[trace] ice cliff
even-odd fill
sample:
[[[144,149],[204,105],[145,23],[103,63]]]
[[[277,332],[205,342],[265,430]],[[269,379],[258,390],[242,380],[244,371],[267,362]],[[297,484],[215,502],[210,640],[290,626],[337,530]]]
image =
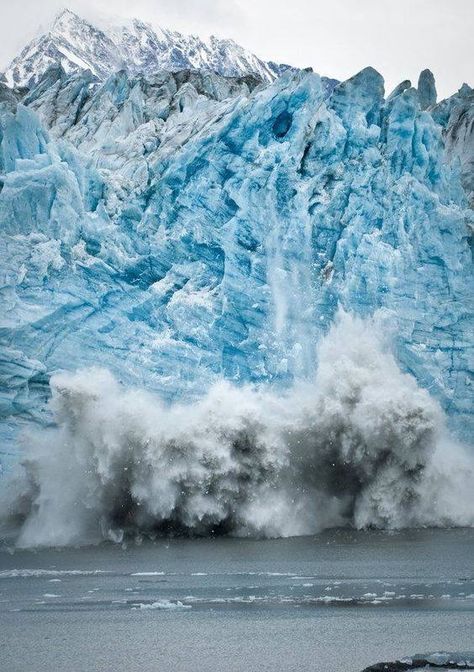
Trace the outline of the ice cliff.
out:
[[[206,72],[162,72],[152,76],[116,72],[104,81],[89,72],[68,73],[53,65],[28,93],[0,89],[0,117],[1,381],[2,443],[4,452],[17,452],[19,428],[51,424],[50,380],[53,375],[54,418],[63,428],[59,446],[71,445],[93,462],[98,480],[75,492],[76,500],[104,486],[103,499],[89,506],[89,516],[113,500],[105,526],[113,526],[124,491],[143,506],[143,527],[151,526],[150,517],[205,531],[218,525],[241,531],[291,533],[295,524],[267,522],[275,503],[263,484],[289,482],[276,474],[287,462],[288,437],[309,422],[297,471],[305,474],[309,451],[317,451],[312,464],[328,477],[323,488],[316,476],[303,488],[333,498],[333,523],[351,516],[360,524],[432,524],[434,515],[425,500],[418,517],[404,511],[408,501],[428,490],[418,478],[433,451],[445,413],[452,433],[465,440],[473,437],[473,338],[474,325],[471,241],[473,214],[468,202],[472,179],[471,91],[468,86],[452,99],[437,105],[433,79],[423,73],[418,90],[406,82],[385,99],[383,77],[370,67],[333,88],[310,71],[288,72],[269,85],[254,76],[228,78]],[[55,374],[93,366],[106,367],[123,384],[147,389],[162,399],[139,423],[137,405],[149,408],[150,399],[128,398],[109,373]],[[178,450],[181,460],[160,485],[146,481],[155,468],[163,476],[171,447],[187,441],[167,426],[170,417],[188,432],[189,445]],[[319,380],[313,411],[307,411],[307,392],[285,403],[287,391],[312,384]],[[113,475],[133,462],[134,477],[113,494]],[[346,500],[336,502],[329,462],[347,485]],[[32,472],[46,507],[55,501],[37,465]],[[289,500],[308,513],[307,498],[285,486],[284,522]],[[175,403],[197,403],[188,425],[183,410],[162,410]],[[358,319],[385,336],[385,346],[367,336]],[[257,515],[250,491],[252,482],[266,504]],[[253,384],[284,401],[260,401]],[[166,445],[160,457],[151,458],[147,445]],[[227,380],[233,392],[210,392]],[[298,533],[317,529],[302,518]],[[126,416],[122,431],[115,434],[115,420]],[[106,417],[97,411],[97,399],[111,412]],[[127,454],[131,445],[145,472]],[[395,498],[388,504],[380,495],[386,488]],[[219,406],[229,404],[228,426]],[[231,418],[240,403],[245,417]],[[165,429],[156,436],[152,417]],[[456,521],[470,525],[469,511]],[[207,482],[206,497],[196,484]],[[331,369],[341,384],[330,383]],[[85,464],[78,458],[76,477]],[[406,489],[400,473],[409,473]],[[331,337],[340,345],[331,351]]]

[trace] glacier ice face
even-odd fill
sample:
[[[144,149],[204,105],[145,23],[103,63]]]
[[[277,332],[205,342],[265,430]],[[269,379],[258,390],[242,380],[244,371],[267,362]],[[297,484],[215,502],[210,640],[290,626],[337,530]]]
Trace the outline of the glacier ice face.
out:
[[[446,152],[449,162],[459,164],[461,175],[461,179],[472,208],[474,201],[474,91],[465,83],[458,92],[446,100],[441,102],[433,111],[433,115],[436,121],[442,125],[444,129]]]
[[[160,156],[173,151],[209,122],[209,117],[228,107],[230,99],[247,95],[261,84],[261,80],[251,76],[235,78],[226,78],[208,73],[185,71],[178,73],[160,73],[148,79],[143,76],[131,78],[121,70],[101,85],[93,76],[74,75],[69,77],[59,66],[48,70],[42,80],[24,99],[24,104],[38,112],[43,122],[55,137],[67,139],[84,153],[94,156],[94,166],[108,171],[109,177],[119,181],[126,192],[141,188],[147,183],[149,165]],[[119,194],[115,184],[114,195]]]
[[[307,72],[282,77],[270,87],[260,88],[254,80],[230,79],[202,73],[163,74],[149,80],[119,72],[100,85],[89,75],[66,76],[61,70],[48,73],[15,112],[3,115],[1,221],[7,258],[14,263],[3,289],[8,292],[8,341],[24,347],[22,357],[43,363],[47,372],[63,367],[70,357],[76,366],[98,362],[116,369],[122,352],[128,352],[123,378],[158,389],[169,398],[200,391],[220,375],[239,381],[289,381],[312,374],[315,367],[314,345],[330,324],[339,305],[364,317],[380,310],[396,331],[395,344],[400,364],[441,399],[463,426],[470,414],[469,376],[473,366],[469,347],[471,270],[467,223],[470,217],[454,170],[444,162],[442,131],[429,114],[420,110],[418,92],[408,87],[384,103],[382,77],[370,68],[335,88],[329,99],[317,76]],[[51,139],[31,110],[36,110],[56,140]]]
[[[408,373],[441,404],[453,432],[468,439],[473,435],[473,329],[471,228],[473,217],[461,182],[470,153],[469,134],[458,135],[453,120],[470,98],[466,90],[456,99],[422,111],[419,92],[405,82],[385,101],[382,77],[370,67],[331,90],[312,72],[287,73],[266,87],[254,77],[225,78],[216,74],[188,72],[132,76],[121,70],[102,82],[92,74],[71,73],[54,66],[18,103],[19,91],[0,104],[0,247],[3,260],[1,290],[1,438],[4,451],[18,451],[20,428],[51,423],[50,380],[57,372],[98,366],[110,370],[120,382],[156,392],[164,403],[191,403],[225,378],[236,388],[234,400],[242,400],[238,386],[257,385],[271,388],[277,396],[289,388],[312,382],[321,370],[317,346],[330,330],[340,309],[377,325],[391,335],[394,356],[401,370]],[[379,490],[369,483],[358,500],[357,524],[401,524],[414,519],[379,498]],[[270,529],[275,522],[249,508],[232,529]],[[207,514],[220,503],[204,501],[202,512],[210,527],[229,520],[227,514]],[[148,438],[139,418],[132,419],[133,432],[140,434],[140,452]],[[294,531],[294,510],[287,519],[283,499],[281,520],[292,520],[274,533]],[[82,412],[81,401],[63,419],[69,429]],[[378,430],[361,440],[362,450],[377,444]],[[418,414],[416,403],[400,416],[400,426]],[[364,392],[365,376],[343,403]],[[182,525],[195,509],[184,502]],[[286,455],[284,427],[276,440]],[[394,452],[406,450],[410,431]],[[119,408],[129,398],[118,390]],[[362,358],[370,373],[371,361],[367,352]],[[80,434],[78,447],[92,440]],[[72,378],[71,389],[84,380]],[[337,504],[332,521],[340,520]],[[236,496],[245,498],[239,484]]]

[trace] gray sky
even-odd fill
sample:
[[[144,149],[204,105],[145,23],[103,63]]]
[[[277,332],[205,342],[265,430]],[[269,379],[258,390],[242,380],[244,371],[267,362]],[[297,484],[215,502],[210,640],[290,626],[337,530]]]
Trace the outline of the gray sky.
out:
[[[372,65],[384,75],[387,91],[404,79],[409,78],[415,83],[421,69],[428,67],[434,71],[440,96],[451,95],[464,81],[474,86],[474,0],[132,0],[4,0],[0,0],[0,70],[35,35],[46,30],[49,23],[60,9],[67,7],[90,20],[109,15],[141,18],[154,24],[207,36],[212,33],[222,37],[231,37],[261,57],[302,67],[312,66],[316,72],[341,79],[347,78],[367,65]]]

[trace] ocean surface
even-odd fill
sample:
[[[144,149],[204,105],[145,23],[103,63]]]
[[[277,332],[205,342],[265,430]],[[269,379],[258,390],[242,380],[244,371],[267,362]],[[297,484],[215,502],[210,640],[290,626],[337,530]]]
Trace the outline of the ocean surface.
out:
[[[288,671],[355,672],[375,662],[433,650],[465,650],[474,649],[474,530],[468,529],[393,532],[333,530],[316,536],[270,540],[223,538],[190,540],[180,539],[57,550],[11,550],[5,545],[0,552],[0,669],[4,672],[105,672],[131,672]]]

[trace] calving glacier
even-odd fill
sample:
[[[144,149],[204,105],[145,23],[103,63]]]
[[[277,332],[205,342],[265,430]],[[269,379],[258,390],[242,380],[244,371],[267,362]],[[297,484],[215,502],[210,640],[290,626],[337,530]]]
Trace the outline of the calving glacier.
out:
[[[438,106],[432,75],[423,72],[417,89],[406,81],[385,99],[383,78],[370,67],[337,86],[308,71],[288,72],[269,84],[255,76],[225,77],[206,72],[162,72],[152,76],[118,71],[107,79],[53,65],[29,91],[1,88],[0,219],[2,259],[2,441],[9,482],[3,491],[1,508],[5,524],[17,528],[21,544],[61,543],[155,531],[281,535],[302,534],[339,524],[390,526],[473,524],[472,453],[464,445],[472,436],[473,325],[470,184],[471,139],[460,118],[472,99],[469,86]]]
[[[52,407],[58,427],[29,435],[23,471],[11,481],[1,500],[3,511],[24,522],[18,541],[21,546],[89,542],[104,538],[121,541],[124,534],[191,533],[203,534],[225,532],[241,535],[288,536],[315,533],[326,527],[342,525],[393,527],[452,524],[473,525],[472,456],[447,436],[440,407],[409,375],[401,373],[392,355],[381,347],[376,325],[341,314],[319,347],[319,368],[314,382],[299,383],[285,393],[219,382],[196,403],[167,405],[146,391],[126,389],[105,369],[92,369],[55,375],[51,380]]]

